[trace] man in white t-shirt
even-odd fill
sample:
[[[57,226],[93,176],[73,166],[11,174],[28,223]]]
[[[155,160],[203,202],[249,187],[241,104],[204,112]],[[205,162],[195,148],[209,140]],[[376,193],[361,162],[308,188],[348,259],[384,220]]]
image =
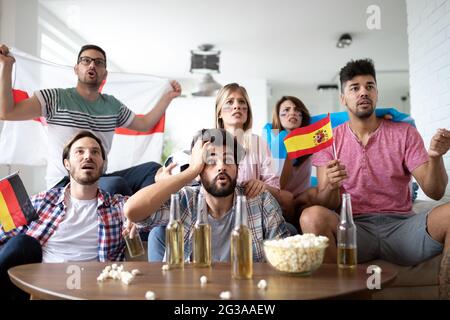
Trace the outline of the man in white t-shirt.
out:
[[[14,292],[18,290],[9,280],[6,270],[17,265],[36,262],[101,261],[118,261],[124,259],[125,243],[122,233],[126,232],[123,207],[128,197],[120,195],[112,195],[99,189],[98,184],[106,158],[106,154],[99,138],[87,131],[81,131],[66,145],[63,151],[63,164],[70,176],[70,182],[66,187],[54,188],[32,197],[31,202],[38,214],[38,218],[26,226],[19,227],[7,233],[0,229],[0,301],[16,296]]]

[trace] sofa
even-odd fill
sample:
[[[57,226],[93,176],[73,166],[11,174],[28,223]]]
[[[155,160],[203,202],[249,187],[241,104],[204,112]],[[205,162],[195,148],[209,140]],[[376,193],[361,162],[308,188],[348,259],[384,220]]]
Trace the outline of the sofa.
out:
[[[438,276],[442,255],[438,255],[418,265],[405,267],[406,266],[396,266],[398,270],[398,274],[395,280],[389,286],[378,291],[373,292],[372,299],[386,300],[391,299],[438,299],[439,297]],[[416,200],[412,209],[416,212],[424,212],[429,210],[438,205],[445,203],[447,201],[432,201]],[[378,260],[375,260],[370,263],[376,265]]]

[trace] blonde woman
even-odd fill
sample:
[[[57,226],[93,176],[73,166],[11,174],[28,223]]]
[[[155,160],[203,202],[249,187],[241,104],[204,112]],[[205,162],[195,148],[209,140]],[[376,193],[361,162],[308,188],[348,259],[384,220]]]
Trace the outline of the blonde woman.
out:
[[[243,146],[245,150],[245,154],[238,166],[237,183],[245,188],[245,195],[249,198],[255,198],[265,190],[269,191],[275,198],[282,208],[284,213],[287,209],[288,205],[292,206],[293,200],[292,194],[284,191],[280,191],[279,177],[272,166],[272,158],[268,145],[263,139],[256,135],[251,133],[252,121],[252,111],[247,93],[245,88],[235,83],[231,83],[223,87],[219,92],[216,99],[216,128],[224,129],[236,137],[239,144]],[[165,241],[165,227],[156,227],[150,232],[148,240],[148,257],[149,261],[162,261],[164,255]],[[159,180],[170,174],[170,170],[173,168],[173,164],[159,171],[155,179]],[[291,234],[297,233],[293,225],[285,224]]]
[[[236,83],[231,83],[224,86],[219,92],[216,99],[216,128],[222,128],[234,135],[245,149],[246,154],[239,164],[238,171],[238,183],[245,188],[245,193],[247,197],[252,198],[267,190],[274,196],[284,211],[286,205],[292,203],[292,194],[280,191],[280,181],[273,167],[271,154],[267,143],[257,135],[251,133],[252,123],[252,111],[249,98],[245,88]]]

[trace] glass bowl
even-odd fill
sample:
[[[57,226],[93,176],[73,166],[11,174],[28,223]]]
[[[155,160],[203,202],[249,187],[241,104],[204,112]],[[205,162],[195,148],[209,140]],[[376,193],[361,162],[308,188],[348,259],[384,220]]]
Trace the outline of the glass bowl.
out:
[[[328,246],[328,237],[316,236],[312,234],[305,234],[303,235],[298,235],[277,240],[265,240],[263,243],[264,251],[266,259],[271,266],[277,270],[282,272],[299,275],[309,275],[320,267],[323,261],[325,250]]]

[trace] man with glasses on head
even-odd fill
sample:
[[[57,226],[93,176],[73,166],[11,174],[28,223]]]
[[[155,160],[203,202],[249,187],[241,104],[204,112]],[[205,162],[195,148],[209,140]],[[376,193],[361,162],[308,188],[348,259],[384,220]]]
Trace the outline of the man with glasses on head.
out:
[[[45,117],[48,124],[49,149],[47,171],[47,187],[64,186],[69,182],[65,168],[61,165],[60,154],[66,141],[80,130],[88,130],[95,134],[102,142],[107,153],[110,149],[115,128],[123,127],[142,132],[150,130],[159,120],[172,100],[181,94],[181,87],[177,81],[171,81],[171,90],[165,93],[154,108],[142,117],[138,117],[129,109],[113,96],[99,93],[99,89],[107,75],[107,63],[105,50],[95,45],[86,45],[81,48],[74,71],[78,78],[76,88],[58,89],[47,89],[36,91],[32,97],[15,104],[13,100],[11,78],[13,65],[15,61],[6,45],[0,44],[0,120],[18,121],[23,120],[30,120],[37,117]],[[102,176],[99,183],[102,189],[112,194],[130,195],[143,187],[153,183],[156,172],[160,167],[159,163],[149,162],[134,167]]]

